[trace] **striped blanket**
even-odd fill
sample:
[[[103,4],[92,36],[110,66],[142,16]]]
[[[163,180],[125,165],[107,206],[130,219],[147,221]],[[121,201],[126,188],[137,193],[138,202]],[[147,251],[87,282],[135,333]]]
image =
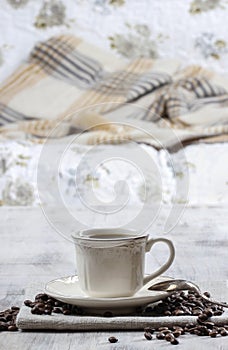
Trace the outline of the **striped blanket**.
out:
[[[77,134],[77,142],[86,144],[115,143],[133,141],[146,143],[158,148],[176,145],[177,139],[185,144],[201,139],[208,142],[223,142],[227,140],[228,122],[228,78],[221,76],[197,66],[190,66],[183,69],[177,60],[154,60],[141,57],[130,63],[118,58],[76,37],[69,35],[62,35],[37,44],[31,53],[29,59],[18,68],[0,87],[0,137],[5,138],[28,138],[42,142],[48,137],[53,138],[65,138]]]

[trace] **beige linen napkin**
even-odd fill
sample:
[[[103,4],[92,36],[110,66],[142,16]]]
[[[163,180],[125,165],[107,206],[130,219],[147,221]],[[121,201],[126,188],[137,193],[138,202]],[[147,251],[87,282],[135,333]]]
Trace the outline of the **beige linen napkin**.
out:
[[[43,315],[33,315],[30,308],[23,305],[22,306],[17,318],[17,325],[19,329],[26,330],[56,330],[63,331],[72,330],[76,331],[107,330],[139,330],[149,325],[155,328],[162,326],[182,325],[183,326],[188,323],[196,323],[197,317],[193,316],[172,316],[168,317],[166,316],[162,317],[128,316],[103,317],[99,316],[65,316],[61,314]],[[25,299],[34,299],[35,295],[44,291],[43,284],[37,283],[29,286],[26,291],[25,295]],[[213,317],[211,320],[217,325],[228,324],[228,313],[227,311],[221,316]]]

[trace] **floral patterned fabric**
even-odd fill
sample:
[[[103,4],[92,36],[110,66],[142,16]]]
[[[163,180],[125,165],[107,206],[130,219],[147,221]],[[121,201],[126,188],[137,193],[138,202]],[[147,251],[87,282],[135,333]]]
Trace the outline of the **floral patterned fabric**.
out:
[[[163,58],[179,58],[188,64],[197,63],[224,72],[228,67],[227,25],[228,4],[226,0],[139,0],[47,0],[43,1],[23,0],[2,0],[0,12],[1,16],[0,29],[2,34],[0,38],[0,79],[7,77],[27,56],[37,42],[58,34],[68,33],[76,35],[96,45],[114,52],[118,55],[127,58],[134,58],[140,56]]]

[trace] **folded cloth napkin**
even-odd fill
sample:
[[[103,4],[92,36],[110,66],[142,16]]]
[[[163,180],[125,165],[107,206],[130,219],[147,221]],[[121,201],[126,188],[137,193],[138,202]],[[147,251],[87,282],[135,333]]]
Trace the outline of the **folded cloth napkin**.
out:
[[[24,305],[23,304],[17,317],[17,327],[23,330],[41,329],[44,330],[79,330],[83,331],[94,330],[139,330],[149,325],[156,328],[161,326],[184,325],[188,323],[196,323],[197,317],[191,316],[175,316],[153,317],[131,316],[111,317],[89,316],[66,316],[62,314],[44,315],[33,315],[30,308]],[[42,292],[44,288],[42,284],[37,283],[29,286],[26,291],[25,295],[25,299],[34,299],[35,295]],[[228,324],[228,312],[226,312],[221,316],[217,316],[210,319],[217,325]]]
[[[177,138],[184,142],[190,142],[201,138],[206,139],[223,141],[227,140],[228,123],[228,79],[207,71],[200,67],[192,66],[184,69],[180,69],[180,63],[174,60],[154,60],[142,57],[130,62],[126,62],[71,35],[61,35],[37,44],[31,53],[28,61],[20,66],[0,87],[0,132],[2,137],[19,137],[28,135],[45,139],[48,135],[54,138],[64,137],[85,130],[89,131],[77,138],[78,142],[89,144],[126,142],[130,140],[147,143],[159,148],[177,143]],[[175,136],[170,130],[175,130]],[[51,133],[54,128],[55,132]]]

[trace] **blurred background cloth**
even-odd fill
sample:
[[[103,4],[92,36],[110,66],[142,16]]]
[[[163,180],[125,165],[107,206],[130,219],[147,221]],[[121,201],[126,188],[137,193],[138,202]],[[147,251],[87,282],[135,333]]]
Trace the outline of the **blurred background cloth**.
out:
[[[79,142],[83,139],[85,144],[119,143],[131,140],[153,145],[157,148],[173,146],[180,142],[190,142],[202,138],[213,137],[212,142],[216,141],[216,135],[221,142],[226,140],[228,116],[228,80],[198,66],[190,66],[180,70],[180,64],[171,60],[157,60],[143,57],[135,59],[126,64],[122,60],[95,47],[74,36],[62,35],[37,44],[31,53],[27,62],[21,65],[3,84],[0,89],[0,120],[2,137],[14,136],[19,139],[19,132],[40,137],[58,138],[83,131],[88,132],[78,138]],[[112,112],[113,118],[102,118],[105,114]],[[177,137],[169,130],[174,129]]]

